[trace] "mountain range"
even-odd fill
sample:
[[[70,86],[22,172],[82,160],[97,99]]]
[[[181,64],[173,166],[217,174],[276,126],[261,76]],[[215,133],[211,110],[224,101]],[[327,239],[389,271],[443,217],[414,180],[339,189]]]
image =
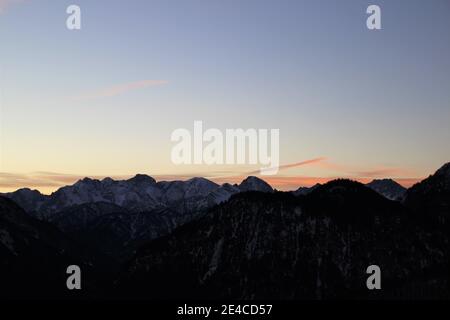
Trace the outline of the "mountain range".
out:
[[[389,299],[398,296],[405,298],[422,297],[423,289],[432,291],[426,298],[445,296],[448,292],[448,235],[421,227],[416,220],[409,217],[408,210],[399,203],[390,201],[358,183],[346,180],[338,180],[323,185],[306,196],[296,197],[286,193],[265,194],[252,192],[235,196],[227,202],[214,208],[209,214],[178,229],[168,236],[156,240],[141,248],[120,277],[119,285],[125,296],[143,297],[153,299],[159,298],[238,299],[300,299],[377,298]],[[381,266],[383,274],[383,293],[373,292],[366,289],[366,268],[373,264]]]
[[[446,164],[434,174],[405,192],[389,180],[377,181],[369,185],[343,179],[335,180],[300,193],[242,193],[213,208],[209,213],[142,247],[120,275],[118,282],[120,290],[126,296],[153,298],[167,298],[274,299],[338,299],[346,298],[369,299],[450,299],[450,252],[449,241],[450,165]],[[383,291],[371,291],[366,288],[366,267],[373,264],[380,266],[383,274]],[[393,201],[378,192],[385,191],[392,197],[391,188],[379,188],[384,182],[403,193],[404,201]]]
[[[279,192],[257,177],[249,177],[238,185],[225,184],[220,185],[203,178],[195,178],[185,181],[157,182],[147,175],[139,175],[127,180],[117,181],[107,178],[100,180],[85,178],[70,186],[66,186],[47,196],[33,190],[23,189],[0,196],[0,270],[13,295],[20,295],[21,288],[39,288],[49,281],[45,296],[57,295],[65,286],[63,266],[75,262],[85,269],[90,289],[85,294],[100,297],[111,296],[126,298],[181,298],[186,297],[248,299],[276,298],[281,299],[390,298],[449,298],[450,164],[446,164],[434,174],[407,190],[391,180],[376,180],[366,185],[349,180],[341,179],[291,192]],[[379,264],[383,271],[383,291],[368,292],[365,286],[365,268],[371,264]],[[31,264],[37,270],[22,281],[21,276]],[[26,291],[31,295],[38,294],[38,289]]]
[[[150,176],[139,174],[130,179],[117,181],[110,178],[100,180],[85,178],[72,185],[63,187],[50,195],[43,195],[39,191],[26,188],[2,195],[13,200],[29,213],[41,219],[48,219],[61,211],[74,206],[90,203],[104,202],[119,206],[133,212],[139,212],[151,210],[158,208],[170,208],[182,213],[205,209],[215,204],[228,200],[231,195],[241,192],[250,191],[273,192],[272,187],[262,180],[255,177],[249,177],[236,186],[227,183],[220,185],[204,178],[193,178],[186,181],[165,181],[157,182]]]
[[[110,178],[100,180],[85,178],[72,185],[63,187],[50,195],[43,195],[39,191],[25,188],[9,193],[0,194],[11,199],[21,206],[25,211],[39,219],[46,220],[50,219],[67,209],[82,205],[96,203],[107,203],[131,212],[143,212],[158,209],[171,209],[181,214],[207,209],[215,205],[228,200],[232,195],[242,192],[250,191],[273,192],[274,190],[270,185],[261,179],[251,176],[242,181],[240,185],[227,183],[220,185],[204,178],[195,178],[185,181],[165,181],[157,182],[151,177],[140,173],[130,179],[116,181]],[[391,200],[402,200],[407,189],[391,179],[384,179],[371,181],[367,186]],[[293,192],[294,195],[305,195],[321,185],[317,184],[311,187],[301,187]]]
[[[95,243],[97,249],[120,260],[129,258],[139,244],[166,234],[178,226],[193,219],[197,216],[203,214],[210,208],[229,199],[233,194],[249,191],[273,192],[272,187],[262,180],[255,177],[248,177],[238,185],[225,184],[219,185],[204,178],[195,178],[185,181],[166,181],[156,182],[153,178],[146,175],[139,174],[130,179],[118,181],[108,178],[101,180],[85,178],[70,186],[65,186],[48,196],[40,194],[37,190],[23,189],[3,195],[14,201],[32,216],[38,219],[52,223],[65,233],[85,244]]]
[[[72,185],[63,187],[50,195],[43,195],[38,190],[22,189],[2,195],[14,201],[33,217],[50,222],[67,234],[83,243],[94,243],[99,250],[120,260],[126,260],[133,254],[135,249],[141,244],[169,233],[177,227],[195,218],[214,206],[226,201],[233,195],[243,192],[254,191],[270,193],[275,191],[268,183],[256,177],[250,176],[237,185],[226,184],[220,185],[204,178],[195,178],[185,181],[165,181],[157,182],[150,176],[139,174],[130,179],[116,181],[110,178],[100,180],[85,178]],[[405,189],[392,180],[373,180],[368,186],[391,199],[399,199],[404,196]],[[319,186],[318,184],[310,188],[302,187],[292,193],[295,195],[307,194]]]

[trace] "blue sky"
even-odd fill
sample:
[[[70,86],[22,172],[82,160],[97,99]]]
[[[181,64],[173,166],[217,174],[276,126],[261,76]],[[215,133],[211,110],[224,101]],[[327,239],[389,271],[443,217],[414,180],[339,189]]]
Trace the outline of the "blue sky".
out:
[[[46,188],[25,178],[34,172],[46,172],[78,176],[124,176],[142,172],[158,176],[203,174],[210,177],[219,168],[175,166],[170,162],[170,133],[177,128],[192,128],[194,120],[202,120],[208,128],[280,128],[281,164],[287,164],[321,157],[327,159],[320,164],[295,168],[279,173],[279,177],[293,178],[300,185],[303,178],[347,176],[357,179],[367,179],[382,175],[404,180],[425,177],[450,159],[450,127],[450,36],[450,3],[444,0],[422,1],[255,1],[251,0],[121,1],[92,1],[0,0],[0,12],[1,172],[23,176],[19,183],[11,182],[6,174],[0,184],[0,191],[23,186]],[[382,11],[382,30],[371,31],[366,28],[366,9],[369,4],[378,4]],[[65,24],[69,4],[79,4],[82,14],[82,31],[69,31]],[[155,81],[156,85],[135,86],[147,80]],[[230,168],[230,175],[242,175],[238,168]]]

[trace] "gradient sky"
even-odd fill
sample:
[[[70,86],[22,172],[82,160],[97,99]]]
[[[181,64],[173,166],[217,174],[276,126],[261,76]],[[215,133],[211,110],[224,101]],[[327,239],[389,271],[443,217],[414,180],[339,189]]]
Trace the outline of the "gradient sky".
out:
[[[347,177],[364,181],[382,177],[391,177],[406,185],[429,175],[450,159],[450,18],[450,2],[444,0],[422,1],[395,1],[205,0],[130,0],[126,1],[86,0],[0,0],[0,192],[29,186],[47,193],[82,176],[103,177],[126,177],[138,173],[147,173],[159,179],[171,179],[202,175],[218,181],[237,181],[260,166],[175,166],[170,159],[172,131],[178,128],[192,129],[194,120],[203,120],[205,128],[280,128],[280,162],[284,166],[277,176],[266,179],[280,189],[290,189],[338,177]],[[382,12],[382,30],[372,32],[366,28],[366,7],[371,4],[380,5]],[[69,31],[66,27],[66,8],[71,4],[80,5],[82,12],[82,31]]]

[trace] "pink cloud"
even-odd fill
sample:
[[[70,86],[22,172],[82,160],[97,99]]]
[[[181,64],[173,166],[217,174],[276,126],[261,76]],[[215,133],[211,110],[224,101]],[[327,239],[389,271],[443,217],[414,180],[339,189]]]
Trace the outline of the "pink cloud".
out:
[[[0,14],[4,13],[11,5],[13,5],[24,2],[26,0],[0,0]]]

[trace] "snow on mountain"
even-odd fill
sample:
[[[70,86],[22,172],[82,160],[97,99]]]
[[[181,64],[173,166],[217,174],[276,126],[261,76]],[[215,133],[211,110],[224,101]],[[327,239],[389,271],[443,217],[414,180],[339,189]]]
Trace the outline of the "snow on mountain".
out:
[[[243,192],[250,191],[271,192],[273,192],[273,188],[267,183],[263,180],[253,176],[248,176],[244,181],[243,180],[239,186],[239,190]]]
[[[153,209],[161,205],[161,190],[157,187],[156,182],[153,178],[145,175],[137,175],[131,179],[116,181],[110,178],[106,178],[100,181],[95,179],[85,178],[70,186],[63,187],[52,194],[42,207],[41,212],[46,216],[72,206],[88,203],[101,202],[111,203],[131,210],[140,211]]]
[[[210,197],[214,203],[219,204],[228,200],[231,196],[240,192],[240,188],[236,185],[232,185],[228,183],[226,183],[221,186],[209,194],[208,197]]]
[[[411,218],[401,203],[391,201],[360,183],[347,180],[336,180],[319,187],[304,197],[296,197],[289,193],[276,192],[268,194],[256,193],[243,193],[214,208],[202,217],[174,231],[166,237],[151,242],[140,248],[118,279],[118,286],[125,296],[133,295],[142,299],[184,299],[188,297],[195,299],[334,299],[338,298],[375,299],[395,297],[426,297],[429,289],[440,297],[448,297],[448,233],[431,233],[422,222]],[[383,277],[387,283],[393,283],[392,287],[377,292],[366,290],[364,272],[371,260],[388,267]]]
[[[89,243],[103,252],[112,255],[119,259],[128,259],[138,244],[166,234],[178,226],[190,221],[203,214],[210,208],[227,200],[233,195],[241,191],[238,186],[229,184],[219,185],[205,178],[193,178],[186,181],[168,181],[157,182],[151,177],[139,174],[130,179],[118,181],[108,178],[101,180],[85,178],[70,186],[64,186],[49,196],[45,196],[39,204],[39,211],[36,216],[43,220],[53,223],[61,230],[83,243]],[[259,180],[249,179],[243,183],[246,190],[272,190],[266,183]],[[28,197],[21,197],[18,201],[28,204],[28,208],[33,208],[34,194],[27,192]]]
[[[404,196],[407,189],[402,186],[395,181],[391,179],[376,179],[365,185],[368,187],[382,195],[391,200],[402,200]]]
[[[300,187],[296,190],[292,192],[295,196],[304,195],[308,194],[314,190],[322,184],[318,183],[310,187]]]
[[[42,195],[37,190],[21,189],[13,193],[3,194],[7,197],[12,199],[30,213],[36,210],[39,218],[46,220],[56,213],[71,207],[96,202],[110,203],[133,212],[150,211],[159,208],[166,208],[183,213],[199,210],[204,210],[228,200],[234,194],[247,191],[274,192],[273,188],[263,180],[253,176],[249,176],[238,185],[225,184],[219,185],[205,178],[193,178],[186,181],[164,181],[156,182],[154,178],[144,174],[138,174],[131,179],[117,181],[107,177],[102,180],[87,178],[79,180],[73,185],[62,187],[49,196]],[[311,188],[301,187],[292,193],[295,195],[307,194],[321,184],[317,184]]]
[[[250,191],[273,192],[272,188],[264,181],[255,177],[248,177],[239,186],[227,184],[219,185],[205,178],[193,178],[186,181],[165,181],[157,182],[152,177],[138,173],[135,177],[125,180],[114,180],[108,177],[101,180],[86,178],[82,179],[71,185],[62,187],[49,196],[42,195],[37,190],[22,189],[12,193],[5,194],[5,196],[12,199],[20,205],[28,212],[36,211],[39,218],[46,220],[56,213],[71,207],[89,203],[95,203],[100,202],[113,204],[134,212],[150,211],[159,208],[168,208],[182,213],[199,210],[204,210],[229,199],[232,195],[242,191]]]
[[[41,205],[46,201],[47,197],[36,190],[32,190],[28,188],[23,188],[11,193],[0,194],[12,200],[16,203],[20,205],[26,212],[32,213],[40,209]]]
[[[26,208],[28,212],[37,211],[32,214],[42,220],[49,221],[73,238],[83,243],[89,243],[103,252],[121,259],[128,259],[138,244],[166,234],[178,226],[190,221],[204,214],[211,208],[226,201],[233,195],[245,190],[265,191],[272,192],[272,188],[263,181],[253,177],[244,180],[241,186],[227,184],[219,185],[205,178],[193,178],[186,181],[165,181],[157,182],[150,176],[139,174],[130,179],[117,181],[110,178],[101,180],[85,178],[72,185],[61,188],[49,196],[43,196],[38,191],[22,190],[8,195]]]

